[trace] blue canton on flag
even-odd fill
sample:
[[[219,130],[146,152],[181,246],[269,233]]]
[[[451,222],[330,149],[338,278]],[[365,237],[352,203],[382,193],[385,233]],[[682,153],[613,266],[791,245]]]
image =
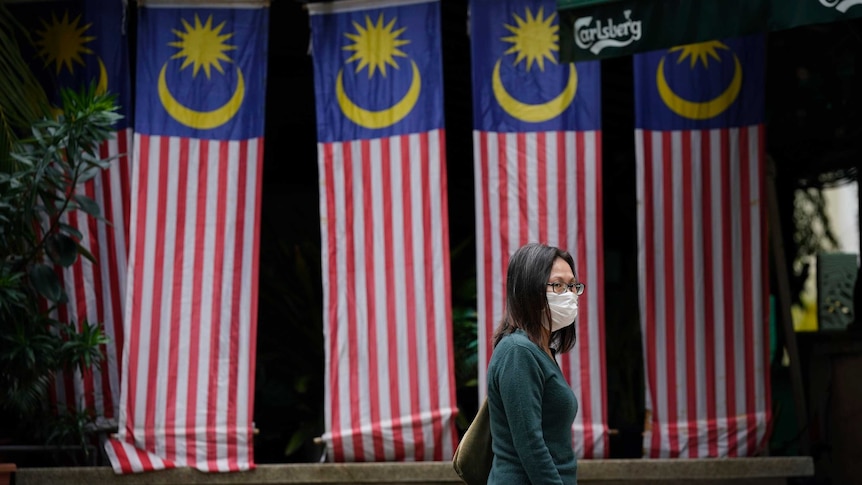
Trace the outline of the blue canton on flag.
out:
[[[267,49],[266,36],[259,33],[260,20],[268,14],[266,9],[197,8],[193,9],[167,8],[140,9],[137,56],[136,95],[138,110],[135,122],[137,132],[150,135],[172,135],[213,140],[234,140],[262,136],[264,123],[263,109],[265,92]]]
[[[318,140],[324,142],[374,138],[443,128],[443,97],[439,31],[429,35],[429,28],[439,25],[439,5],[434,2],[426,2],[341,12],[328,15],[312,15],[312,47],[315,59],[314,71],[317,112]],[[373,52],[380,41],[382,53]]]
[[[472,42],[473,82],[477,86],[490,84],[489,89],[476,90],[474,104],[474,123],[477,129],[498,132],[565,130],[600,130],[601,111],[599,62],[569,63],[559,62],[559,21],[554,2],[544,1],[509,2],[473,1],[471,5],[471,18],[476,19],[471,24],[471,38],[483,40]]]
[[[634,56],[636,107],[636,128],[665,130],[680,129],[703,129],[753,125],[764,122],[764,108],[765,44],[762,36],[757,35],[676,47],[666,50],[660,50]]]

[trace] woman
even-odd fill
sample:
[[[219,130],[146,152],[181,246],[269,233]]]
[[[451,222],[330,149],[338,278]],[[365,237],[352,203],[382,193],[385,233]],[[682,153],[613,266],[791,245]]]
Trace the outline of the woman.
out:
[[[488,368],[488,399],[494,457],[488,484],[577,484],[577,463],[572,444],[572,424],[577,412],[577,401],[555,359],[555,352],[565,352],[574,347],[578,297],[585,288],[576,279],[573,259],[568,253],[557,248],[539,244],[529,244],[517,250],[510,260],[508,268],[506,314],[494,334],[494,349]]]

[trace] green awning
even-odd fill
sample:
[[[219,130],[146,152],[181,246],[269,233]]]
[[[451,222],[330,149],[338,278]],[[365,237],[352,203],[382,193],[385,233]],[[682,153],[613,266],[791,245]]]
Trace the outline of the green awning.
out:
[[[862,0],[557,0],[560,19],[561,59],[569,61],[590,60],[627,55],[640,52],[717,39],[792,28],[804,25],[839,21],[862,17]]]

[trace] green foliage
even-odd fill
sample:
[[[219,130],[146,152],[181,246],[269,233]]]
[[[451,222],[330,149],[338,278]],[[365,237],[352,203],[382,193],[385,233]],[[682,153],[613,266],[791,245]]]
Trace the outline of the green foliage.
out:
[[[113,96],[97,95],[93,86],[78,92],[67,90],[62,92],[62,113],[56,118],[45,117],[33,122],[28,136],[19,138],[12,146],[8,154],[13,162],[0,170],[0,430],[7,436],[16,430],[22,433],[12,438],[24,442],[37,442],[65,436],[73,430],[67,426],[46,430],[44,424],[53,420],[53,411],[48,404],[48,389],[56,372],[63,370],[87,373],[102,360],[101,347],[108,341],[100,325],[92,322],[58,321],[53,311],[68,300],[55,268],[73,265],[81,255],[92,257],[80,243],[81,233],[62,221],[68,212],[76,211],[101,220],[99,205],[95,201],[75,193],[75,188],[109,166],[110,159],[99,158],[98,145],[112,136],[115,124],[120,117]],[[80,424],[81,417],[63,416]]]

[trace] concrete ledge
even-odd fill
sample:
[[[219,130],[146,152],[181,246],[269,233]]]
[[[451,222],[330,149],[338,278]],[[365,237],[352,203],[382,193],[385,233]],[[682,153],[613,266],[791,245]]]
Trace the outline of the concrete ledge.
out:
[[[325,484],[332,485],[364,483],[369,484],[449,485],[461,483],[449,462],[421,462],[413,463],[288,464],[260,465],[254,471],[235,473],[204,473],[186,468],[123,476],[116,475],[107,467],[33,468],[17,469],[16,485],[46,485],[51,484],[88,485],[94,483],[140,485],[144,484],[165,485],[228,484],[275,485]],[[649,482],[653,484],[697,483],[702,485],[726,483],[731,484],[781,484],[791,477],[814,476],[814,467],[811,457],[766,457],[761,458],[711,459],[601,460],[584,460],[579,463],[579,483],[593,483],[606,485]]]

